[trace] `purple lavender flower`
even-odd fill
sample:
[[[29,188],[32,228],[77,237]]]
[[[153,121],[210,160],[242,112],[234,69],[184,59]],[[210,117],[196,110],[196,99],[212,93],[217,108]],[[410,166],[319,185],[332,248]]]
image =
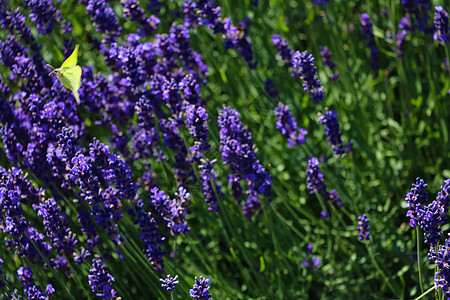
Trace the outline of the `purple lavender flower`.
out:
[[[56,201],[53,199],[49,199],[39,205],[38,215],[43,217],[44,221],[43,221],[46,231],[47,236],[49,237],[53,244],[56,251],[61,252],[71,253],[78,241],[76,240],[75,236],[71,231],[68,225],[69,221],[66,215],[60,212],[60,207],[56,205]]]
[[[418,223],[424,232],[425,238],[425,243],[430,245],[431,247],[435,247],[438,243],[442,236],[441,228],[447,220],[446,214],[447,214],[450,203],[450,179],[446,179],[444,183],[435,200],[427,206],[425,206],[421,209],[419,209],[418,218]]]
[[[186,205],[189,200],[190,202],[190,195],[185,188],[179,186],[179,192],[175,194],[177,198],[171,199],[166,195],[164,191],[160,190],[155,186],[151,191],[150,199],[149,202],[153,207],[164,219],[167,223],[167,227],[171,230],[171,235],[176,236],[182,233],[186,234],[190,229],[188,226],[187,221],[184,220],[184,216],[187,214]]]
[[[301,51],[296,51],[293,56],[292,61],[292,67],[298,69],[298,73],[300,77],[303,81],[303,86],[304,90],[310,92],[312,98],[315,102],[319,102],[323,100],[323,88],[320,80],[317,75],[316,68],[314,65],[314,57],[306,51],[300,52]]]
[[[123,7],[123,18],[131,18],[131,20],[137,22],[139,25],[137,32],[140,36],[145,36],[150,35],[157,29],[157,25],[161,22],[156,16],[152,15],[150,17],[146,17],[144,8],[139,7],[139,0],[120,0]]]
[[[4,263],[3,259],[0,258],[0,289],[3,290],[4,290],[5,286],[6,278],[6,276],[3,272],[3,268],[2,264]]]
[[[431,1],[429,0],[401,0],[401,3],[404,7],[407,13],[411,16],[415,16],[417,25],[420,31],[427,31],[431,28],[428,27],[428,11],[430,10],[431,6]]]
[[[436,263],[437,268],[437,272],[435,274],[435,280],[434,278],[436,289],[441,289],[444,294],[447,298],[450,297],[450,284],[449,286],[450,278],[450,267],[448,262],[450,261],[450,238],[447,238],[444,245],[440,245],[436,255],[435,250],[431,260],[431,261]]]
[[[334,189],[329,192],[327,191],[327,187],[324,181],[323,176],[319,168],[319,161],[316,157],[312,157],[308,159],[308,167],[306,172],[307,176],[307,183],[308,181],[307,187],[310,191],[311,195],[317,193],[322,197],[325,202],[325,204],[331,200],[332,204],[338,207],[342,207],[344,204],[341,199],[336,190]],[[327,211],[321,213],[321,217],[324,218],[328,217],[329,213],[329,206],[325,206]]]
[[[287,42],[286,39],[281,39],[281,36],[277,34],[274,34],[272,38],[272,42],[277,49],[277,51],[279,55],[285,62],[289,67],[292,67],[292,62],[293,52]]]
[[[371,50],[371,54],[372,70],[374,71],[376,78],[378,75],[379,66],[378,57],[378,53],[379,51],[376,45],[373,33],[373,26],[370,17],[367,13],[363,13],[361,16],[361,29],[363,37],[367,42],[366,47],[370,49]]]
[[[122,28],[120,27],[116,16],[112,8],[108,5],[107,1],[103,0],[85,0],[87,3],[86,9],[87,11],[87,15],[91,16],[92,19],[97,32],[106,33],[110,33],[107,42],[114,42],[120,34]]]
[[[297,130],[297,123],[290,110],[288,106],[280,102],[279,102],[278,106],[275,110],[275,114],[278,118],[276,125],[276,127],[281,133],[288,141],[289,147],[293,147],[297,145],[305,144],[305,136],[308,132],[301,128]]]
[[[182,7],[185,15],[185,19],[184,24],[187,28],[191,26],[195,28],[199,25],[205,25],[209,28],[213,29],[214,33],[226,33],[222,22],[221,21],[221,12],[220,14],[221,7],[216,5],[214,0],[185,0]]]
[[[247,30],[250,23],[250,18],[247,17],[239,23],[239,26],[234,26],[232,20],[228,18],[222,20],[220,10],[221,12],[221,7],[216,5],[215,0],[185,0],[182,7],[185,14],[184,27],[196,27],[199,25],[205,25],[209,28],[213,29],[214,34],[221,33],[223,34],[224,49],[234,48],[242,56],[250,68],[256,68],[256,62],[254,62],[253,52],[249,40],[248,42]]]
[[[181,186],[185,184],[190,180],[194,180],[195,176],[194,172],[188,158],[188,153],[185,146],[184,141],[181,137],[178,127],[178,120],[172,118],[168,119],[160,119],[159,124],[160,130],[163,134],[164,146],[168,147],[174,151],[175,155],[175,161],[173,164],[175,176],[178,186]]]
[[[320,265],[321,261],[321,259],[320,258],[315,256],[311,257],[310,256],[312,253],[313,248],[313,244],[309,244],[311,243],[307,244],[307,249],[308,247],[307,253],[305,256],[305,258],[302,264],[302,266],[306,268],[310,268],[310,261],[312,264],[312,268],[315,269]]]
[[[2,217],[0,220],[0,230],[6,235],[5,240],[6,247],[14,249],[19,256],[26,257],[32,261],[39,261],[43,259],[42,255],[48,256],[52,247],[48,243],[44,242],[44,235],[40,233],[24,218],[22,204],[31,204],[34,208],[40,200],[40,193],[44,193],[41,191],[37,191],[25,177],[20,169],[13,168],[8,171],[0,167],[0,209]],[[36,246],[30,247],[33,243]]]
[[[367,214],[363,214],[363,215],[358,217],[358,225],[357,229],[359,230],[359,240],[369,240],[369,236],[370,234],[369,230],[370,228],[369,223],[370,219],[365,215]]]
[[[226,31],[226,35],[223,40],[225,49],[233,48],[242,56],[248,65],[252,69],[256,69],[257,64],[254,60],[251,44],[248,40],[247,30],[250,24],[250,19],[247,15],[244,20],[240,22],[238,27],[234,26],[232,20],[228,18],[224,20],[224,27]]]
[[[222,196],[223,194],[221,185],[217,181],[217,176],[213,169],[214,164],[217,160],[213,160],[201,159],[202,163],[200,166],[201,171],[200,172],[200,177],[202,188],[203,193],[205,197],[205,202],[209,205],[208,210],[212,212],[219,212],[219,208],[217,205],[217,196]],[[213,184],[216,186],[214,191]]]
[[[424,190],[428,187],[421,178],[417,177],[416,182],[412,184],[411,192],[406,194],[405,201],[407,202],[406,207],[410,208],[405,216],[410,217],[410,224],[413,228],[418,225],[418,219],[422,213],[424,206],[428,200],[427,192]]]
[[[53,28],[53,24],[60,22],[61,18],[60,12],[53,6],[53,1],[49,0],[25,0],[26,5],[30,10],[29,16],[32,22],[36,23],[37,29],[39,34],[47,34],[52,32]]]
[[[165,288],[167,291],[172,292],[173,292],[176,286],[179,282],[178,279],[177,281],[178,275],[174,276],[176,277],[172,277],[169,273],[165,279],[160,279],[161,283],[162,281],[161,287]]]
[[[269,196],[271,189],[270,185],[271,181],[270,174],[266,172],[264,168],[257,159],[255,146],[254,146],[251,134],[239,119],[239,112],[224,105],[223,109],[220,111],[218,121],[220,129],[220,148],[224,164],[229,166],[232,173],[229,175],[228,180],[232,184],[233,194],[238,203],[241,203],[241,194],[242,188],[240,182],[243,179],[248,185],[248,189],[245,193],[249,196],[242,207],[245,216],[250,220],[254,212],[260,211],[261,207],[258,197],[259,194]]]
[[[403,57],[404,47],[405,41],[406,43],[407,31],[405,30],[400,30],[396,35],[397,56],[398,58],[402,58]]]
[[[307,187],[310,191],[311,194],[316,193],[317,193],[325,199],[328,199],[329,195],[327,191],[327,187],[325,183],[323,178],[323,174],[320,172],[319,165],[319,161],[316,157],[312,157],[308,159],[308,167],[306,172],[307,176],[307,183],[308,181]]]
[[[434,22],[435,32],[433,36],[434,40],[438,40],[444,43],[447,43],[448,39],[448,34],[449,20],[448,11],[444,10],[442,6],[435,6],[435,10],[436,10],[434,18]]]
[[[313,3],[317,5],[321,5],[323,6],[327,4],[329,0],[314,0]]]
[[[328,66],[332,71],[335,69],[336,65],[336,63],[332,61],[331,55],[332,55],[330,50],[326,47],[320,46],[320,53],[322,57],[322,62],[323,64]],[[339,74],[339,72],[337,71],[333,73],[331,77],[332,80],[336,80],[338,78]]]
[[[65,34],[69,34],[71,33],[73,28],[72,27],[72,23],[70,21],[64,20],[63,21],[61,24],[62,33]]]
[[[189,129],[189,133],[196,139],[193,146],[189,148],[192,155],[192,161],[199,161],[203,157],[203,153],[207,152],[211,147],[208,142],[208,129],[207,124],[209,120],[209,116],[206,112],[205,108],[199,106],[189,105],[186,110],[187,128]]]
[[[90,275],[88,275],[89,283],[93,292],[98,296],[104,299],[116,299],[116,291],[112,288],[111,283],[115,280],[113,276],[109,273],[103,263],[101,258],[94,258],[92,262],[92,267],[90,270]]]
[[[411,31],[413,28],[410,21],[410,18],[406,16],[405,16],[400,19],[398,27],[399,29],[404,30]]]
[[[264,88],[267,94],[272,98],[277,98],[278,96],[278,92],[276,88],[272,79],[268,78],[265,82]]]
[[[145,212],[142,207],[143,205],[142,200],[138,199],[136,202],[135,208],[137,215],[135,219],[134,224],[138,224],[141,231],[140,238],[143,243],[143,251],[145,255],[157,272],[164,273],[164,264],[163,257],[166,252],[161,249],[162,242],[166,239],[160,236],[156,222],[149,212]],[[134,216],[135,212],[132,210],[130,210],[130,214]]]
[[[319,122],[325,126],[325,135],[327,138],[327,140],[332,147],[336,155],[343,155],[346,151],[343,144],[341,136],[339,123],[337,117],[337,112],[333,110],[330,111],[327,107],[324,113],[325,114],[319,113]]]
[[[197,300],[212,300],[212,296],[209,292],[210,288],[209,284],[212,282],[210,280],[201,276],[200,277],[200,278],[195,277],[195,282],[193,288],[189,290],[190,297],[191,297]]]
[[[32,277],[33,273],[31,269],[22,267],[17,270],[18,280],[23,284],[24,288],[24,293],[28,299],[37,299],[48,300],[50,295],[56,291],[51,284],[48,284],[44,293],[40,288],[34,284]]]

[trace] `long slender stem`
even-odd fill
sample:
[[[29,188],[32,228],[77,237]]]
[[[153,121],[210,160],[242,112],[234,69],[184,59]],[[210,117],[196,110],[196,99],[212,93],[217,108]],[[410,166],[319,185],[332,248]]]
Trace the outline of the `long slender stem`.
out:
[[[423,293],[418,297],[413,300],[417,300],[421,299],[428,294],[434,290],[435,288],[433,285],[432,287],[428,289],[425,293]]]
[[[422,281],[421,267],[420,260],[420,236],[418,227],[416,227],[416,231],[417,249],[417,259],[418,267],[419,279],[419,283],[422,295],[424,293]]]

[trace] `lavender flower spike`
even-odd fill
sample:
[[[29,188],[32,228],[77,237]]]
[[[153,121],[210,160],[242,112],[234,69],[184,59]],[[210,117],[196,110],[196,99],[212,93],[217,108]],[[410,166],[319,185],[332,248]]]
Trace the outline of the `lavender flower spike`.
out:
[[[367,42],[366,47],[370,49],[371,51],[372,70],[374,71],[376,78],[378,75],[379,66],[378,57],[378,53],[379,51],[376,45],[373,33],[373,25],[370,19],[370,17],[367,13],[363,13],[361,16],[361,30],[363,37]]]
[[[293,147],[297,145],[305,144],[305,136],[308,132],[303,128],[297,129],[297,123],[290,110],[288,106],[280,102],[275,110],[275,114],[278,118],[276,125],[276,127],[281,133],[288,141],[289,147]]]
[[[437,268],[437,272],[435,274],[435,286],[437,290],[441,289],[447,299],[450,297],[450,266],[448,263],[450,260],[450,238],[447,238],[444,245],[440,245],[436,255],[435,251],[434,253],[432,261],[436,263]]]
[[[363,214],[363,215],[358,217],[358,225],[357,229],[359,230],[359,240],[369,240],[369,236],[370,234],[369,230],[370,228],[369,223],[370,219],[365,215],[367,214]]]
[[[210,281],[210,280],[201,276],[200,277],[200,278],[195,277],[195,283],[192,289],[190,289],[189,293],[191,297],[197,300],[212,300],[212,296],[209,292],[210,286],[209,287]]]
[[[96,292],[96,295],[105,299],[115,299],[116,292],[111,286],[112,281],[115,281],[114,277],[110,274],[102,263],[102,258],[94,259],[93,260],[92,267],[90,270],[90,275],[88,275],[89,283],[91,286],[93,292]]]
[[[406,206],[411,209],[407,212],[406,216],[410,218],[410,224],[412,228],[418,225],[418,218],[422,213],[423,207],[428,200],[427,192],[424,190],[428,187],[421,178],[417,177],[416,179],[416,183],[412,185],[411,191],[406,195],[405,199],[407,202]]]
[[[174,276],[176,277],[173,277],[169,274],[168,274],[166,279],[160,279],[161,283],[162,281],[161,287],[165,288],[168,291],[172,293],[176,286],[179,282],[178,279],[177,281],[178,275]]]
[[[449,21],[448,11],[444,10],[442,6],[436,6],[435,9],[436,11],[434,17],[434,26],[436,31],[435,32],[433,36],[433,40],[438,40],[444,43],[447,43],[448,39]]]
[[[300,77],[303,81],[303,86],[304,90],[310,92],[312,98],[315,102],[319,102],[323,100],[323,88],[320,79],[318,79],[316,69],[314,65],[314,57],[306,51],[300,52],[301,51],[296,51],[293,56],[292,65],[293,67],[298,69],[298,73]]]
[[[325,108],[324,114],[319,113],[319,122],[325,126],[325,135],[328,141],[332,145],[332,149],[333,149],[336,155],[343,155],[346,151],[343,144],[341,137],[340,128],[339,123],[337,119],[337,112],[333,110],[330,111],[328,108]]]

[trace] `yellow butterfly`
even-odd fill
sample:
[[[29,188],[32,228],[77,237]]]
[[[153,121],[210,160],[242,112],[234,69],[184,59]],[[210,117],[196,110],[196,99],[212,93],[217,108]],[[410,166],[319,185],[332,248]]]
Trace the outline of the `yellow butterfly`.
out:
[[[80,45],[76,45],[75,49],[71,55],[64,61],[60,68],[54,68],[53,66],[49,65],[53,70],[49,75],[55,73],[60,81],[64,86],[72,91],[78,104],[80,104],[78,90],[80,86],[81,82],[81,77],[82,71],[81,67],[77,65],[78,49]]]

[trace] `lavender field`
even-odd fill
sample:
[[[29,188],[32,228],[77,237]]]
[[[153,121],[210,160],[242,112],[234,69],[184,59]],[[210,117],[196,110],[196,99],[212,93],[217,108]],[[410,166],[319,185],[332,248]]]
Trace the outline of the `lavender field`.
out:
[[[335,0],[15,0],[0,2],[0,299],[348,299],[450,299],[450,221],[447,216],[450,203],[450,89],[448,1],[412,0],[381,1]]]

